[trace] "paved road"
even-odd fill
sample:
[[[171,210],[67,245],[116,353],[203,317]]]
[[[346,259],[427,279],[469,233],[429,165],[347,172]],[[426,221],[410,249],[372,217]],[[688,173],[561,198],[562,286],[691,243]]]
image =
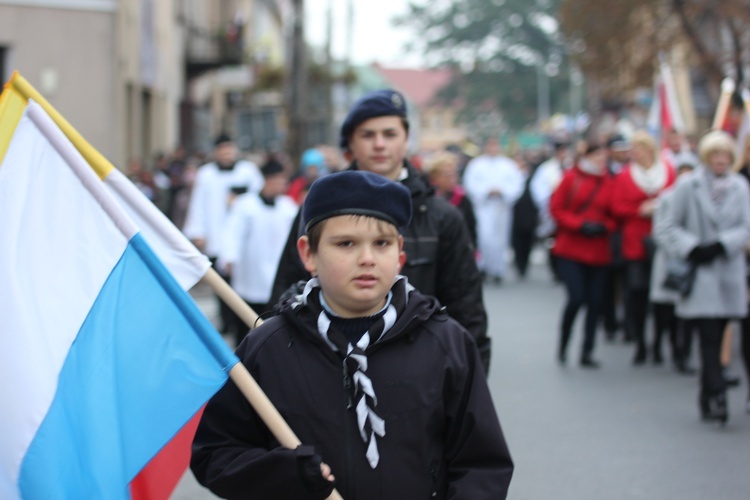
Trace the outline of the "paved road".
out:
[[[730,393],[730,421],[725,428],[700,422],[696,406],[697,378],[677,375],[669,365],[635,368],[630,365],[633,346],[599,340],[595,354],[604,366],[598,371],[583,370],[575,363],[582,338],[578,322],[570,348],[568,367],[556,363],[557,327],[564,296],[562,286],[551,283],[546,267],[536,264],[528,281],[520,282],[511,277],[502,287],[485,288],[485,301],[490,317],[490,330],[494,345],[489,381],[493,396],[516,466],[509,498],[515,500],[672,500],[747,500],[750,496],[750,416],[744,413],[746,384]],[[189,471],[172,497],[176,500],[198,500],[216,498],[196,484]],[[216,311],[209,299],[198,299],[210,317]],[[731,371],[743,374],[736,347]]]

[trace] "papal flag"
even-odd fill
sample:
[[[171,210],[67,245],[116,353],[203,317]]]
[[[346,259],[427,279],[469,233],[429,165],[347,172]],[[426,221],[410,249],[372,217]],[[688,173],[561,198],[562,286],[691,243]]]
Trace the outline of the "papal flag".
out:
[[[188,290],[200,280],[210,268],[210,263],[180,231],[117,169],[82,137],[50,104],[16,71],[0,93],[0,164],[3,159],[13,134],[21,119],[30,99],[34,99],[47,113],[84,158],[89,166],[101,180],[102,184],[117,204],[136,224],[141,234],[183,289]],[[196,415],[164,448],[131,483],[132,497],[147,500],[167,499],[189,465],[190,445],[200,415]]]

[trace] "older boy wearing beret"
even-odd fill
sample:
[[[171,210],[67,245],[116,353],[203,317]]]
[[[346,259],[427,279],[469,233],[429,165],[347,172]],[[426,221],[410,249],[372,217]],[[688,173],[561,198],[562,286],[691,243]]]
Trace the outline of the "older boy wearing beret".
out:
[[[307,270],[313,275],[300,294],[285,301],[279,314],[248,335],[236,352],[304,444],[295,450],[281,448],[231,381],[208,403],[193,443],[192,469],[199,481],[220,496],[231,498],[325,499],[335,485],[345,499],[448,498],[505,499],[514,469],[483,374],[476,346],[466,330],[449,317],[434,298],[422,295],[398,274],[404,260],[403,241],[398,228],[408,225],[412,210],[410,193],[404,186],[368,172],[350,171],[324,176],[313,184],[302,211],[305,235],[299,238],[297,248]]]
[[[433,295],[447,308],[448,313],[469,331],[477,343],[485,372],[488,373],[490,360],[490,340],[487,335],[487,320],[483,302],[481,278],[474,257],[474,249],[462,214],[448,202],[435,195],[416,170],[405,158],[407,152],[409,127],[406,104],[402,94],[392,90],[379,90],[365,95],[353,105],[341,128],[340,146],[346,150],[353,160],[349,170],[369,171],[399,182],[409,189],[414,209],[414,215],[409,225],[403,229],[405,261],[402,273],[409,278],[410,283],[424,294]],[[297,255],[296,241],[300,231],[293,229],[288,240],[277,271],[272,297],[279,298],[293,283],[310,278]]]

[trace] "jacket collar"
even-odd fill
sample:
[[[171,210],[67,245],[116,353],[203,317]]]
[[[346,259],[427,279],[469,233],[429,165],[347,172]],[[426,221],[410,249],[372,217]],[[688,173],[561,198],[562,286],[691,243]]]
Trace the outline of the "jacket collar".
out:
[[[404,170],[407,174],[406,178],[400,181],[403,185],[409,189],[413,198],[420,195],[427,196],[434,193],[434,188],[427,183],[422,176],[422,175],[409,161],[405,159],[403,165]],[[359,170],[356,160],[348,166],[348,170]]]
[[[725,202],[718,206],[711,200],[709,181],[708,177],[709,173],[703,167],[694,173],[691,180],[691,184],[696,192],[697,201],[702,211],[710,221],[717,225],[731,213],[734,209],[735,201],[739,186],[736,182],[732,182],[728,189]]]

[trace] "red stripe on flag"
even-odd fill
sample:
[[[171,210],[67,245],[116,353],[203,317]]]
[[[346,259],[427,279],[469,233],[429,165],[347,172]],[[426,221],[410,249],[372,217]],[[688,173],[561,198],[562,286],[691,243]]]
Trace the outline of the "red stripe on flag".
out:
[[[184,474],[189,465],[191,454],[191,445],[199,422],[203,412],[205,405],[191,419],[161,450],[141,471],[130,483],[131,499],[136,500],[167,500]]]

